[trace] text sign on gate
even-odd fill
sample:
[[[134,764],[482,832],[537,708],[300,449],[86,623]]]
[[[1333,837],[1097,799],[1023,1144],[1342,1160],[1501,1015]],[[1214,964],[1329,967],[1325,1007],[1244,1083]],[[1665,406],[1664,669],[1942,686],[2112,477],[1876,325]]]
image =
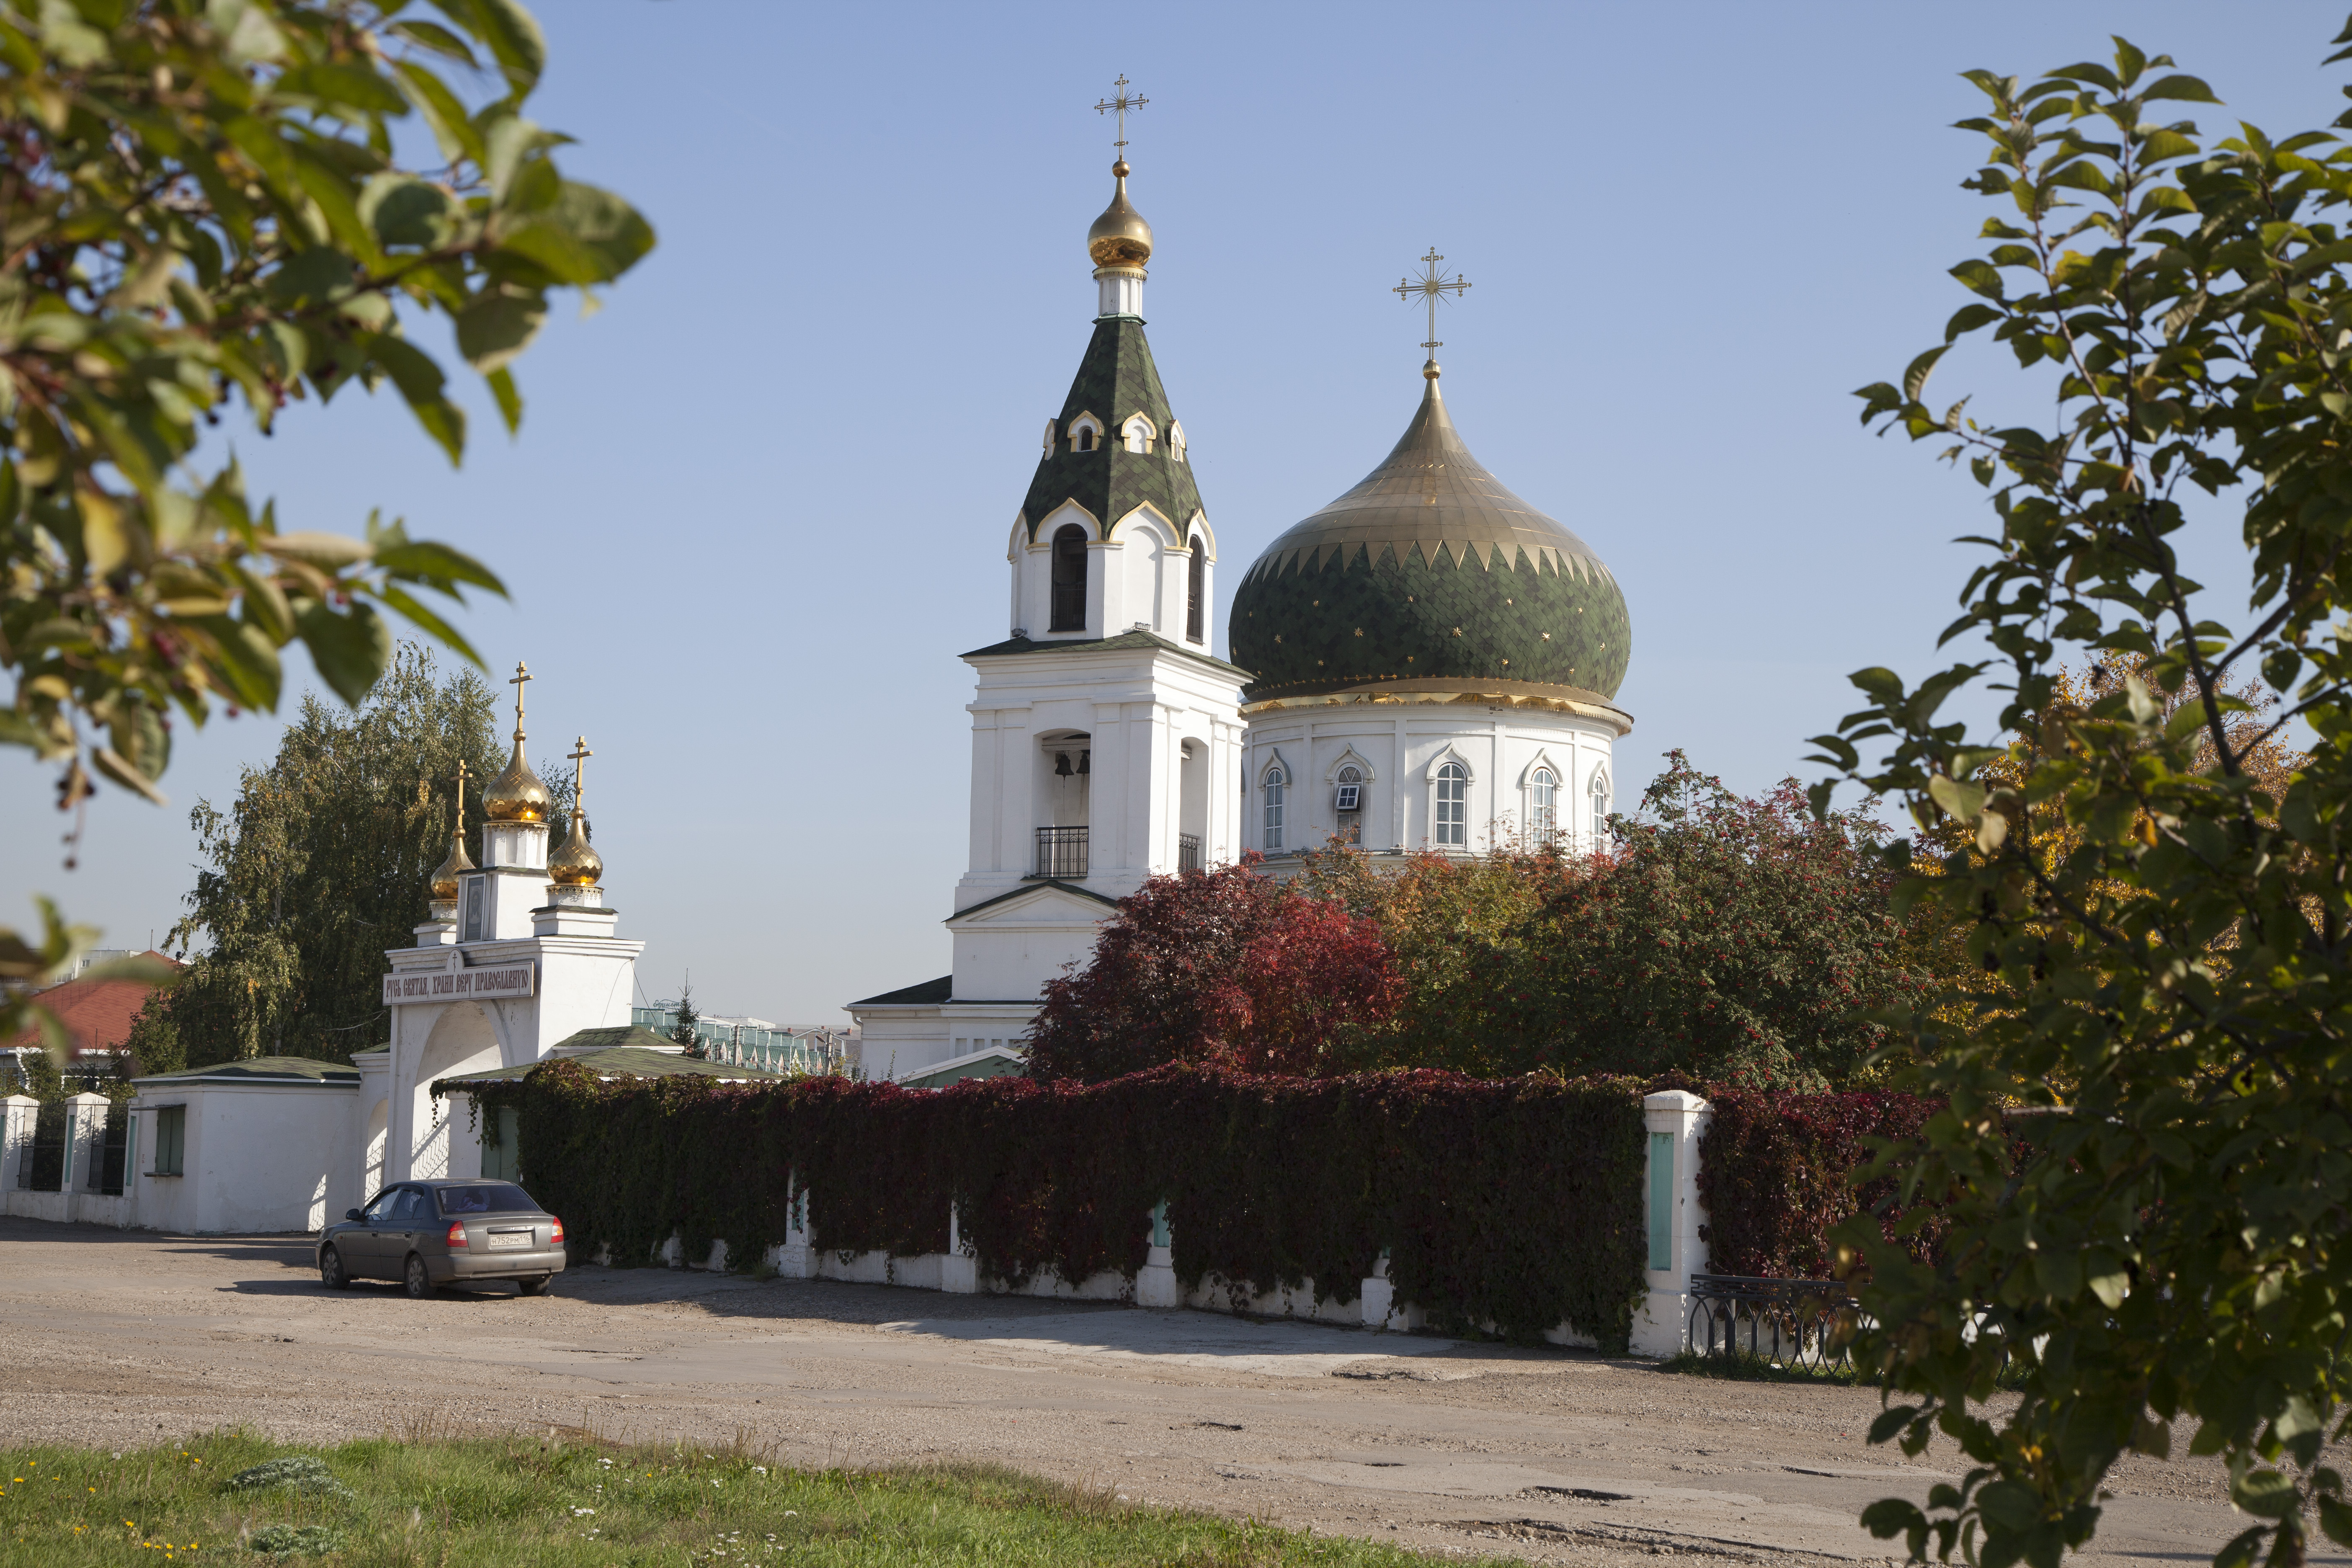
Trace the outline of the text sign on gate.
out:
[[[388,974],[383,977],[383,1005],[467,999],[471,1000],[528,997],[534,994],[535,964],[527,963],[509,966]]]

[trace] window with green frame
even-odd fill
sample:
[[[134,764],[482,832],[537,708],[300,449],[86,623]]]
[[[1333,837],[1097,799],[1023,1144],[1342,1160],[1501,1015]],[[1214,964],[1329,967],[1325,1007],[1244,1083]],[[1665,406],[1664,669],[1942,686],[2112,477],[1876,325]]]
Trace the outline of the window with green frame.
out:
[[[185,1106],[163,1106],[156,1110],[152,1173],[158,1175],[179,1175],[184,1174]]]

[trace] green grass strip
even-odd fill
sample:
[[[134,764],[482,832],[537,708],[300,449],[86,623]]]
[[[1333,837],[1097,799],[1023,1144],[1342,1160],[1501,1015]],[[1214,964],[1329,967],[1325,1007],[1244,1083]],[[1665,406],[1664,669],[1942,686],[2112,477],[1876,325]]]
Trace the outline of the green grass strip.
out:
[[[310,1449],[241,1432],[122,1452],[50,1446],[7,1449],[0,1465],[0,1565],[48,1568],[121,1563],[465,1564],[466,1568],[763,1563],[809,1564],[1156,1564],[1401,1568],[1434,1560],[1394,1547],[1119,1500],[1115,1490],[1076,1488],[982,1464],[872,1471],[789,1469],[746,1447],[617,1447],[589,1436],[377,1439]]]

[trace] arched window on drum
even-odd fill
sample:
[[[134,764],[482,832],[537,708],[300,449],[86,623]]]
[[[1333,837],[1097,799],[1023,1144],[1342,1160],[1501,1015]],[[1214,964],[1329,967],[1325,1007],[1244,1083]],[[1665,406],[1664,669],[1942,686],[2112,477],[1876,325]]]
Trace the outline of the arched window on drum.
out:
[[[1530,843],[1539,846],[1552,842],[1558,837],[1558,778],[1549,768],[1538,768],[1530,777],[1528,824]]]
[[[1277,762],[1267,769],[1262,778],[1263,810],[1262,851],[1268,854],[1279,853],[1284,847],[1285,821],[1288,779],[1282,764]]]
[[[1439,847],[1467,847],[1468,790],[1469,775],[1466,768],[1459,762],[1448,761],[1436,770],[1433,838]]]

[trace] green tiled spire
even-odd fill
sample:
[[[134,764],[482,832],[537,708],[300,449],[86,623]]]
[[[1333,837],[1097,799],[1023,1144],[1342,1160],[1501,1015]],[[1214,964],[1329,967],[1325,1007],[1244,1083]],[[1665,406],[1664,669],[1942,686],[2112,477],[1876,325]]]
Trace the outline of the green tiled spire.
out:
[[[1187,453],[1181,460],[1169,438],[1174,420],[1139,319],[1130,316],[1099,317],[1057,422],[1055,449],[1041,460],[1022,508],[1022,516],[1033,542],[1045,518],[1066,500],[1076,500],[1108,527],[1139,505],[1150,503],[1181,531],[1202,508]],[[1128,452],[1119,433],[1123,423],[1138,411],[1147,416],[1159,434],[1150,453]],[[1069,420],[1090,412],[1104,426],[1099,445],[1091,452],[1073,451],[1068,432]]]

